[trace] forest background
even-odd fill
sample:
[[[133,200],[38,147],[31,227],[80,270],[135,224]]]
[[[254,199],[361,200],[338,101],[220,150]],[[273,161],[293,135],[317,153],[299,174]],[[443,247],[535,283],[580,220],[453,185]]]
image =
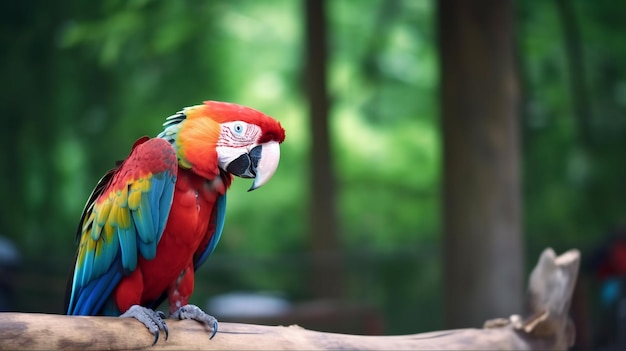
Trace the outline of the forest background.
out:
[[[225,230],[217,250],[200,272],[194,302],[205,307],[208,297],[236,291],[268,292],[294,303],[331,298],[372,308],[382,324],[381,332],[396,335],[444,328],[442,177],[443,148],[440,103],[440,65],[437,38],[437,2],[424,0],[326,0],[326,71],[329,104],[327,145],[332,155],[323,166],[311,161],[313,141],[306,76],[307,48],[305,2],[285,0],[188,1],[110,0],[96,2],[34,1],[3,1],[0,7],[0,90],[0,148],[0,234],[14,242],[21,255],[12,310],[61,313],[66,276],[75,254],[75,231],[84,203],[99,178],[119,159],[124,158],[139,135],[157,135],[165,118],[182,108],[210,99],[234,102],[256,108],[280,120],[287,132],[280,165],[272,181],[260,189],[248,194],[249,181],[237,179],[229,193]],[[527,270],[544,247],[581,249],[589,257],[626,223],[626,78],[625,5],[610,1],[513,1],[514,44],[520,84],[519,126],[521,167],[523,253]],[[316,234],[311,179],[317,167],[330,167],[337,240],[327,252],[310,250]],[[338,256],[341,289],[310,284],[315,262]],[[582,304],[597,305],[598,296],[593,284]],[[593,263],[585,263],[583,269],[593,283]]]

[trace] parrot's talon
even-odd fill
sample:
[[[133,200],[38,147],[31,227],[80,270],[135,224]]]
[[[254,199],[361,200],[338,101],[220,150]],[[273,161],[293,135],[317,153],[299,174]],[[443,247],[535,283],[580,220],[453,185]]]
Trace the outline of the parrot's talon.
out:
[[[216,319],[213,323],[212,330],[213,328],[212,336],[211,334],[210,339],[214,339],[213,338],[216,334],[218,330],[218,323]]]
[[[169,339],[168,338],[168,328],[164,320],[165,314],[161,311],[155,311],[151,309],[141,306],[137,305],[133,305],[124,313],[119,317],[124,318],[134,318],[143,324],[149,331],[154,336],[154,340],[152,346],[156,344],[159,338],[159,330],[163,330],[165,334],[165,340]]]
[[[204,324],[212,330],[212,334],[210,338],[211,339],[216,335],[218,328],[218,323],[217,319],[201,310],[200,308],[194,305],[189,304],[181,307],[171,315],[171,318],[174,318],[182,320],[185,319],[192,319]]]
[[[165,338],[166,342],[168,340],[169,332],[167,325],[164,321],[166,317],[165,313],[161,311],[157,311],[158,316],[163,320],[163,328],[162,328],[165,334]]]

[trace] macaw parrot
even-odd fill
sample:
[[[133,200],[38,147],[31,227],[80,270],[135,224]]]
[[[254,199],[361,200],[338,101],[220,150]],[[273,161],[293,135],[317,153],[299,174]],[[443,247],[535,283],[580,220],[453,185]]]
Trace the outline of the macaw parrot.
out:
[[[156,344],[161,329],[168,336],[164,312],[154,310],[168,298],[170,318],[193,319],[206,324],[214,336],[217,331],[217,320],[188,302],[194,287],[194,273],[214,250],[221,236],[225,218],[226,192],[234,175],[244,178],[254,178],[250,191],[259,188],[271,178],[278,166],[280,154],[279,144],[283,142],[286,133],[279,122],[251,108],[224,102],[208,101],[203,104],[186,108],[167,118],[162,132],[155,138],[143,137],[136,141],[128,157],[100,179],[85,205],[77,231],[78,248],[65,299],[65,310],[68,315],[103,315],[135,318],[144,324],[153,335]]]

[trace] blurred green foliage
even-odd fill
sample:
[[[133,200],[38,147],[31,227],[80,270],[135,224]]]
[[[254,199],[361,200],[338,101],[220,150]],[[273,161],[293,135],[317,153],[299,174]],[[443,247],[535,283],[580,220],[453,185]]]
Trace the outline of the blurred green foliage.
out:
[[[578,49],[580,57],[576,57],[566,42],[567,30],[564,25],[565,15],[553,1],[522,1],[520,5],[519,43],[523,84],[523,135],[525,214],[525,229],[531,248],[536,252],[542,247],[551,246],[561,249],[572,247],[586,248],[596,243],[611,230],[626,225],[626,203],[621,195],[626,193],[626,164],[624,158],[626,147],[626,71],[623,64],[626,52],[622,38],[626,28],[622,9],[610,1],[568,1],[573,13],[579,41],[570,44]],[[572,95],[572,84],[577,79],[583,82],[583,97]],[[582,67],[575,67],[575,59],[582,61]],[[583,100],[585,106],[581,106],[577,100]]]
[[[293,300],[307,300],[308,188],[310,135],[303,80],[303,9],[299,1],[281,0],[152,1],[148,0],[87,2],[34,0],[27,2],[4,2],[0,5],[1,77],[0,111],[2,115],[0,167],[0,234],[15,240],[25,256],[19,310],[59,312],[64,277],[73,258],[75,229],[85,201],[100,176],[118,160],[125,157],[136,137],[157,134],[164,119],[179,109],[208,99],[229,101],[251,106],[279,119],[287,131],[279,168],[272,181],[259,190],[247,194],[248,181],[237,179],[229,193],[225,232],[216,252],[202,270],[195,298],[199,304],[209,295],[235,290],[280,290]],[[424,0],[328,0],[329,52],[329,80],[332,104],[331,121],[340,221],[347,273],[348,299],[370,303],[384,311],[388,333],[406,333],[441,328],[440,189],[441,137],[438,116],[438,73],[434,2]],[[531,265],[543,247],[584,249],[599,240],[610,227],[622,224],[626,211],[626,165],[622,159],[626,148],[626,79],[624,33],[623,5],[607,1],[571,1],[579,28],[587,96],[591,106],[583,140],[570,92],[570,73],[561,15],[554,1],[518,1],[518,44],[523,91],[520,126],[523,137],[524,222]]]

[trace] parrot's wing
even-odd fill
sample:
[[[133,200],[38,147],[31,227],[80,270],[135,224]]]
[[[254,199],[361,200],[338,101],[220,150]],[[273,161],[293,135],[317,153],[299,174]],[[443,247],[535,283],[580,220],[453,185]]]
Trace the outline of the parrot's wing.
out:
[[[79,226],[77,236],[79,246],[74,269],[70,284],[71,290],[66,307],[67,314],[76,315],[98,315],[114,289],[123,277],[135,270],[139,254],[147,259],[155,258],[157,246],[165,227],[172,203],[178,167],[176,153],[172,146],[164,139],[143,137],[136,142],[128,158],[102,178],[87,202]]]
[[[205,236],[205,240],[199,247],[194,256],[194,270],[197,270],[206,260],[214,250],[221,236],[224,225],[226,205],[226,193],[218,196],[212,214],[208,229],[209,233]]]

